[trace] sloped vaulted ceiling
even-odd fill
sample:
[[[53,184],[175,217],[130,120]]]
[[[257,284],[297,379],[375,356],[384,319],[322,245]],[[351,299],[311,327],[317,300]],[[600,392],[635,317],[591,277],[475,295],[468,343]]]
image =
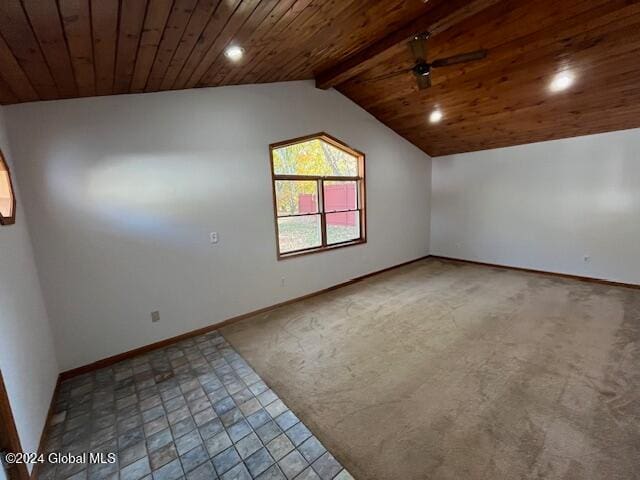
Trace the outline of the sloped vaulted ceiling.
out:
[[[429,154],[434,156],[635,127],[640,127],[640,0],[429,0],[277,0],[1,0],[0,5],[0,103],[5,104],[52,99],[317,78],[319,87],[334,87]],[[409,37],[426,30],[432,31],[428,52],[428,60],[481,48],[489,51],[485,60],[434,70],[431,89],[419,91],[411,73],[375,80],[382,75],[411,68],[413,61],[406,44]],[[575,83],[565,91],[553,92],[549,85],[558,72],[569,72]],[[241,45],[246,52],[241,62],[231,63],[223,54],[229,44]],[[441,122],[430,124],[427,116],[436,108],[444,114]]]

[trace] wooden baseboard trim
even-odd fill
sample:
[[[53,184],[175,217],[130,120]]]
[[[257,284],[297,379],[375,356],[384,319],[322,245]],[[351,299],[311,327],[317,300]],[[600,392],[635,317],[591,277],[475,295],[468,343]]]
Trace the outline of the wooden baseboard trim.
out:
[[[569,279],[612,286],[640,289],[640,284],[635,284],[613,281],[591,277],[555,272],[519,267],[497,264],[483,262],[458,258],[435,255],[430,255],[430,258],[447,261],[458,262],[482,266],[502,268],[512,270],[531,273],[550,275],[559,277]]]
[[[23,450],[17,427],[11,406],[8,393],[6,389],[2,373],[0,370],[0,419],[6,423],[2,425],[3,431],[3,448],[4,446],[4,440],[8,442],[8,448],[11,453],[28,453]],[[15,463],[10,465],[11,475],[7,471],[7,476],[12,477],[17,477],[17,480],[29,480],[29,472],[25,463]],[[0,460],[0,469],[4,468]]]
[[[61,382],[86,373],[103,368],[138,355],[176,343],[189,338],[210,332],[240,321],[249,317],[257,315],[303,300],[362,281],[370,277],[420,261],[430,257],[426,255],[421,257],[357,277],[347,281],[289,300],[233,317],[211,325],[140,347],[125,352],[99,360],[95,362],[60,373],[59,380]]]

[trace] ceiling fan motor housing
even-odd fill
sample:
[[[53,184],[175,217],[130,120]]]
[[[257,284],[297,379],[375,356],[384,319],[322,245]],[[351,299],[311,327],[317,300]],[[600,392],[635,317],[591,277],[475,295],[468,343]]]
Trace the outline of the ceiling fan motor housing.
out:
[[[415,65],[412,70],[415,75],[420,76],[429,76],[431,72],[430,71],[430,64],[424,62],[420,62]]]

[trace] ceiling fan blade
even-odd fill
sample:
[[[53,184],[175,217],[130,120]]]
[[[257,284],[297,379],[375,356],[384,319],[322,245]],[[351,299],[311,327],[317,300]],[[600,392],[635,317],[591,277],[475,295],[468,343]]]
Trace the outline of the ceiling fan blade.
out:
[[[424,76],[416,75],[416,79],[418,87],[421,90],[427,89],[431,87],[431,76],[429,75]]]
[[[403,70],[394,72],[376,77],[368,78],[361,80],[363,82],[373,82],[386,79],[391,78],[405,74],[411,71],[410,69],[405,69]]]
[[[470,52],[449,57],[435,60],[431,64],[432,67],[443,67],[463,63],[479,60],[484,58],[488,55],[486,50],[477,50],[479,51]]]
[[[429,33],[423,33],[415,36],[409,41],[409,46],[411,53],[413,57],[416,62],[422,61],[426,61],[427,57],[427,48],[426,43],[429,37]]]

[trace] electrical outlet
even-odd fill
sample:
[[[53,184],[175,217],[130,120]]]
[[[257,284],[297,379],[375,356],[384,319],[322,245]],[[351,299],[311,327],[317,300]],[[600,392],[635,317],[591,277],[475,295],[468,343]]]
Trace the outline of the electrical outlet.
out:
[[[591,259],[592,258],[588,255],[585,255],[583,258],[584,262],[589,262]]]
[[[152,311],[151,314],[151,319],[154,324],[160,320],[160,315],[159,311]]]

